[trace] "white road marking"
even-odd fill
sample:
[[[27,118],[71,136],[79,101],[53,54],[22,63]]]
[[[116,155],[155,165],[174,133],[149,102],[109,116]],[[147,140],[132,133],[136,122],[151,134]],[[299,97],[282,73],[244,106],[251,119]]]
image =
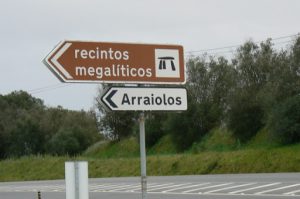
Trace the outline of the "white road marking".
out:
[[[188,185],[192,183],[184,183],[182,184],[177,184],[164,187],[161,187],[147,190],[148,192],[161,189],[168,188],[176,187],[181,186]]]
[[[276,194],[263,194],[259,195],[249,194],[244,194],[241,196],[246,196],[251,196],[255,198],[257,196],[262,196],[267,198],[268,196],[268,198],[273,197],[279,197],[283,198],[283,197],[287,198],[291,198],[295,199],[296,197],[300,197],[299,195],[294,196],[290,195]],[[240,196],[242,195],[241,194],[237,194],[221,193],[210,193],[206,194],[204,193],[200,195],[218,196]],[[188,195],[192,195],[190,192]],[[169,194],[172,192],[168,193]]]
[[[119,188],[123,186],[126,186],[126,184],[118,184],[120,185],[116,184],[109,184],[111,185],[101,186],[102,187],[95,189],[98,191],[103,191],[115,188]]]
[[[163,191],[161,192],[163,193],[170,192],[176,190],[189,188],[199,186],[210,184],[211,183],[201,183],[203,184],[190,185],[176,188],[170,189]]]
[[[157,187],[161,187],[169,185],[173,185],[175,183],[166,183],[164,184],[154,185],[146,187],[149,188],[147,189]],[[132,192],[136,191],[141,190],[141,187],[137,189],[134,189],[126,191],[127,192]]]
[[[246,184],[242,184],[235,182],[230,182],[226,183],[218,184],[218,182],[196,183],[190,182],[192,183],[148,183],[149,194],[155,194],[190,195],[196,195],[200,194],[205,195],[228,196],[253,196],[257,195],[269,197],[294,198],[300,198],[299,192],[300,192],[299,188],[294,188],[298,190],[289,189],[289,193],[285,189],[300,186],[300,184],[289,184],[285,183],[285,186],[282,186],[275,189],[270,189],[274,186],[280,184],[280,182],[275,182],[268,184],[259,184],[254,182]],[[2,192],[35,192],[39,191],[44,192],[65,192],[65,184],[41,185],[36,184],[30,185],[22,184],[24,185],[0,186],[0,196]],[[114,184],[109,183],[105,184],[89,184],[90,192],[102,192],[135,193],[135,194],[140,193],[140,183],[112,183]],[[256,193],[242,193],[240,192],[258,189],[259,188],[265,188],[261,191]],[[240,189],[230,190],[239,187],[243,187],[245,188]],[[203,193],[198,193],[199,190],[203,190]],[[278,190],[277,193],[271,191],[275,191]],[[255,184],[257,185],[250,186],[250,185]],[[250,187],[244,187],[245,186],[249,186]],[[133,190],[138,190],[136,192]],[[185,191],[181,190],[184,189]],[[283,190],[285,191],[278,191]]]
[[[89,191],[91,191],[96,190],[100,188],[105,187],[112,185],[114,184],[91,184],[93,185],[89,185]]]
[[[282,194],[286,195],[295,195],[295,193],[300,193],[300,190],[295,190],[290,192],[284,193]]]
[[[282,183],[278,182],[276,183],[269,184],[253,187],[249,188],[235,191],[231,192],[228,193],[233,194],[234,194],[243,192],[256,189],[267,187],[277,185]]]
[[[141,187],[141,184],[139,183],[137,184],[133,184],[126,186],[120,187],[122,188],[112,189],[108,191],[111,192],[123,190],[126,189],[124,190],[134,188]]]
[[[259,192],[253,194],[258,195],[270,192],[284,189],[294,187],[299,186],[300,184],[292,184],[294,185],[290,185],[286,186],[273,189],[271,189]]]
[[[211,188],[219,187],[229,185],[234,183],[223,183],[225,184],[220,184],[216,185],[208,186],[195,189],[184,191],[181,193],[189,193],[195,191],[206,189]]]
[[[257,183],[246,183],[248,184],[237,185],[223,188],[209,191],[208,192],[204,192],[205,194],[210,193],[221,191],[234,188],[242,187],[252,185]]]

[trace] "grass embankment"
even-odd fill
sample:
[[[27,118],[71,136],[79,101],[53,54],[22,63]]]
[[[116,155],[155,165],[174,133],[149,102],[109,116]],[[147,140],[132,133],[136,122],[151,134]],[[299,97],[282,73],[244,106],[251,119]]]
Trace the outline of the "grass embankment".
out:
[[[147,173],[149,176],[160,175],[180,175],[203,174],[236,173],[282,172],[300,172],[300,144],[282,147],[271,144],[266,140],[266,133],[262,131],[246,145],[242,146],[227,133],[219,130],[216,130],[205,138],[202,142],[194,144],[189,150],[181,154],[175,154],[175,148],[167,135],[160,142],[148,150],[147,163]],[[80,157],[75,158],[65,157],[39,156],[24,157],[19,159],[12,159],[0,161],[0,181],[36,180],[55,179],[64,179],[64,162],[72,160],[87,160],[89,163],[89,177],[140,176],[139,144],[136,138],[131,138],[117,143],[99,143],[88,150]]]
[[[300,172],[300,145],[286,147],[269,149],[244,149],[236,151],[212,152],[203,152],[199,154],[157,155],[150,155],[147,159],[147,174],[151,176],[158,175],[179,175],[202,174],[233,173],[283,172]],[[67,157],[33,156],[35,157],[25,157],[13,160],[5,160],[0,162],[0,181],[33,180],[56,179],[64,179],[64,162],[72,160]],[[81,157],[76,160],[87,160],[89,163],[89,177],[138,176],[140,173],[140,161],[138,157],[124,158],[101,158]]]

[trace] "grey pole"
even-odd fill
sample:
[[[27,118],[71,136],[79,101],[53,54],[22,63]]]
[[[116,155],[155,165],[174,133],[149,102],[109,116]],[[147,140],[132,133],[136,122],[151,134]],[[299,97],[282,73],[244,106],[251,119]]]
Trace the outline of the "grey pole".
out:
[[[139,118],[140,139],[140,147],[141,165],[141,181],[142,195],[142,199],[147,199],[147,184],[146,167],[146,162],[145,137],[145,121],[144,112],[141,112]]]
[[[77,161],[75,162],[74,163],[75,179],[75,199],[79,199],[80,198],[79,195],[79,182],[80,184],[79,179],[79,163]]]

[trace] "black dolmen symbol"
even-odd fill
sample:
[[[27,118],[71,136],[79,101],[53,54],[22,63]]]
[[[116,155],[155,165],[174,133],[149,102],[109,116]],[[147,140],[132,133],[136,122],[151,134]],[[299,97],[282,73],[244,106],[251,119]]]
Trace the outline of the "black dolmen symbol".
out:
[[[159,70],[167,69],[166,68],[166,61],[170,61],[171,67],[173,72],[174,71],[176,70],[173,60],[174,60],[174,57],[158,57],[158,58],[160,61],[159,66]]]

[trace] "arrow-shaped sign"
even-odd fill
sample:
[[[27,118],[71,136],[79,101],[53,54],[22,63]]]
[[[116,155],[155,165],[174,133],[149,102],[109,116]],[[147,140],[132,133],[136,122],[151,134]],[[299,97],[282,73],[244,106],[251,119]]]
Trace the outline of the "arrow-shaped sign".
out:
[[[128,43],[89,42],[77,41],[63,41],[54,48],[44,60],[44,62],[62,82],[82,82],[105,83],[128,83],[151,84],[185,84],[185,68],[183,52],[183,47],[179,45],[138,44]]]
[[[51,53],[44,61],[49,68],[53,71],[55,75],[57,75],[60,80],[62,80],[66,79],[70,80],[74,79],[65,68],[61,64],[58,60],[68,49],[72,44],[73,43],[67,42],[66,42],[61,45],[59,45],[60,48],[54,50],[55,53],[53,54]]]
[[[105,100],[109,105],[109,106],[114,108],[118,108],[118,106],[112,101],[112,97],[114,96],[117,91],[118,90],[111,90],[107,96],[106,95]]]
[[[116,111],[123,111],[128,110],[135,111],[142,110],[140,111],[154,110],[159,111],[157,110],[166,111],[179,111],[187,109],[187,94],[185,88],[161,88],[139,87],[111,87],[102,95],[101,99],[102,103],[106,106],[111,110]]]

